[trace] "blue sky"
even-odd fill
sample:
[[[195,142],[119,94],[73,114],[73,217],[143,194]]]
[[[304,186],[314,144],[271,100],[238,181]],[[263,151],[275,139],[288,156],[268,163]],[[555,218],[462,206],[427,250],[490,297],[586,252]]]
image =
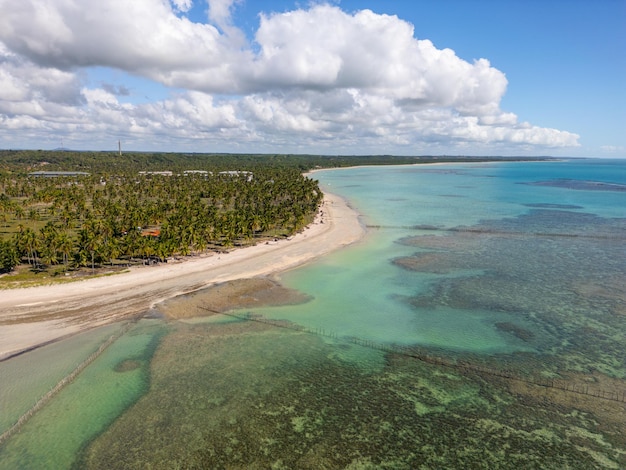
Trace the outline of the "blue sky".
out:
[[[497,0],[333,1],[329,2],[225,0],[135,0],[130,4],[117,0],[48,1],[45,10],[37,0],[0,0],[0,30],[0,148],[38,148],[115,149],[118,138],[128,150],[355,154],[554,155],[626,157],[626,3],[622,0],[583,1],[579,0]]]

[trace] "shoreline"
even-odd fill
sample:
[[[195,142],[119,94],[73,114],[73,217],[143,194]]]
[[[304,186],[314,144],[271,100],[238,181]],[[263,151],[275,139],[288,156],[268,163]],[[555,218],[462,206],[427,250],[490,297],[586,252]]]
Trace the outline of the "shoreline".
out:
[[[4,360],[85,330],[145,314],[158,303],[214,285],[234,280],[274,275],[302,265],[361,239],[365,234],[365,228],[360,221],[360,215],[340,196],[325,192],[323,202],[313,223],[289,239],[264,243],[219,254],[203,255],[176,263],[133,267],[128,271],[114,275],[61,284],[3,290],[0,299],[0,361]]]
[[[59,284],[1,290],[0,298],[0,362],[87,330],[115,322],[143,316],[165,301],[209,287],[234,280],[273,276],[302,265],[331,252],[360,240],[367,232],[359,214],[340,196],[324,191],[324,199],[314,222],[292,237],[238,249],[225,253],[200,254],[169,263],[162,263],[157,266],[135,266],[116,274]],[[312,177],[318,172],[376,166],[371,164],[351,167],[309,169],[303,176]],[[444,166],[457,164],[453,162],[427,162],[393,166]]]

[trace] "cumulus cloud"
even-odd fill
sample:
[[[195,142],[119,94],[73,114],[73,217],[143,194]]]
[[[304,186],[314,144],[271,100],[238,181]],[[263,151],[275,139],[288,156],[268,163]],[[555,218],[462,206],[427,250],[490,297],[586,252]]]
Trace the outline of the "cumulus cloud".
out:
[[[240,0],[208,0],[208,16],[210,20],[221,27],[231,24],[231,12],[234,7]]]
[[[454,106],[464,112],[490,113],[496,110],[507,84],[504,74],[491,66],[487,60],[481,59],[472,64],[458,58],[451,49],[438,50],[429,40],[415,40],[413,26],[393,16],[381,15],[366,10],[350,15],[333,6],[318,6],[306,11],[300,10],[283,14],[263,15],[256,39],[262,49],[255,63],[255,81],[271,86],[296,86],[316,88],[357,88],[424,106]]]
[[[77,106],[82,105],[84,101],[80,93],[80,82],[75,74],[53,68],[40,67],[11,52],[0,43],[0,113],[11,114],[43,115],[47,109],[55,109],[59,106]],[[31,112],[25,112],[28,108]]]
[[[181,12],[186,12],[190,10],[193,4],[192,0],[171,0],[171,2],[175,9]]]
[[[449,49],[437,49],[429,40],[417,39],[412,25],[397,17],[364,10],[349,14],[334,6],[322,5],[281,13],[262,13],[253,42],[248,42],[233,22],[231,14],[241,0],[208,0],[208,22],[199,24],[180,14],[193,8],[192,0],[47,0],[0,0],[0,118],[5,129],[22,129],[24,134],[79,129],[104,136],[125,134],[144,140],[157,135],[175,149],[182,139],[211,143],[264,145],[271,151],[280,151],[286,143],[300,147],[349,151],[354,144],[366,149],[411,153],[413,148],[429,142],[447,143],[451,146],[469,143],[548,147],[578,146],[578,135],[518,122],[516,115],[499,109],[507,85],[507,78],[484,58],[468,63]],[[129,87],[105,83],[96,89],[80,82],[93,66],[113,68],[175,89],[171,98],[136,106],[117,100],[130,94]]]
[[[226,38],[225,39],[213,25],[194,23],[185,17],[178,17],[170,4],[159,0],[134,0],[130,2],[122,0],[60,0],[45,2],[34,0],[1,0],[3,14],[0,18],[0,39],[13,51],[26,57],[38,65],[68,70],[80,67],[99,66],[112,67],[147,77],[172,86],[186,86],[201,71],[204,79],[210,81],[214,90],[222,89],[232,82],[229,72],[228,61],[237,60],[237,55]]]

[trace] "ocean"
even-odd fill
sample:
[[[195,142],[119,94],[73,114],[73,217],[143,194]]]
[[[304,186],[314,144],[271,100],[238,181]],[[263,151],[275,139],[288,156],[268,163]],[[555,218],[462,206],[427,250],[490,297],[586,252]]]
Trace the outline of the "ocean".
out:
[[[120,337],[0,446],[0,469],[31,468],[562,468],[625,468],[626,456],[626,160],[572,159],[552,161],[347,168],[314,173],[322,189],[342,196],[360,212],[368,233],[360,242],[280,276],[282,285],[305,293],[310,300],[302,304],[237,311],[232,315],[175,322],[147,318],[129,326],[110,325],[0,363],[2,378],[0,432],[4,432],[42,396],[115,333]]]

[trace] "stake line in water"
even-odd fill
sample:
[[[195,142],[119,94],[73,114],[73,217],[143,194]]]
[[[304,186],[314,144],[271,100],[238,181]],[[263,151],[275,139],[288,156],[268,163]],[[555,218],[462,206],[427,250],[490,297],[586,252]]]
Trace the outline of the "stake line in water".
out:
[[[418,352],[406,346],[390,345],[356,337],[343,338],[354,344],[371,349],[404,356],[433,365],[453,368],[460,371],[480,373],[509,380],[513,380],[536,386],[556,389],[585,396],[626,403],[626,391],[622,392],[616,391],[594,389],[590,390],[588,386],[582,387],[563,380],[552,380],[537,378],[524,378],[509,370],[497,370],[464,361],[453,361],[440,357],[426,355]],[[266,318],[259,315],[254,315],[250,312],[239,314],[221,312],[221,314],[244,321],[251,321],[277,327],[334,339],[340,339],[336,332],[328,332],[322,328],[311,329],[284,321],[279,321]],[[216,313],[207,308],[200,307],[205,310]]]
[[[66,386],[72,382],[83,370],[97,359],[106,349],[127,332],[136,321],[127,322],[117,333],[110,336],[105,342],[101,344],[97,350],[88,357],[71,372],[60,381],[49,391],[43,396],[6,431],[0,435],[0,446],[2,446],[11,436],[19,431],[22,427],[35,413],[41,409],[58,393]]]

